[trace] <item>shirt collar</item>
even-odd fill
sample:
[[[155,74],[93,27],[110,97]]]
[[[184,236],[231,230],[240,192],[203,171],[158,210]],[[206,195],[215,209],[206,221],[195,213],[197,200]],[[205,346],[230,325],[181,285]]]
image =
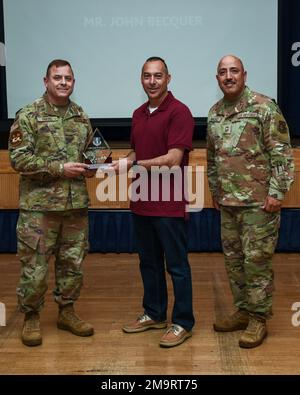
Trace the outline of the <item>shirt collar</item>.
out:
[[[226,116],[228,116],[245,111],[248,105],[249,99],[251,93],[250,89],[246,86],[239,98],[233,102],[229,102],[224,100],[225,99],[221,99],[217,105],[216,112],[221,115]]]
[[[45,112],[49,115],[53,115],[57,116],[59,115],[55,105],[49,102],[49,99],[47,94],[46,91],[43,95],[43,98],[45,102]],[[68,117],[71,116],[71,117],[74,116],[80,115],[79,111],[75,103],[69,100],[69,107],[67,111]]]
[[[155,111],[155,112],[159,111],[163,111],[167,110],[168,107],[170,103],[171,102],[175,99],[171,91],[170,92],[169,90],[167,95],[162,102]],[[148,108],[150,104],[150,102],[149,101],[144,104],[144,109],[143,107],[144,112],[149,112]]]

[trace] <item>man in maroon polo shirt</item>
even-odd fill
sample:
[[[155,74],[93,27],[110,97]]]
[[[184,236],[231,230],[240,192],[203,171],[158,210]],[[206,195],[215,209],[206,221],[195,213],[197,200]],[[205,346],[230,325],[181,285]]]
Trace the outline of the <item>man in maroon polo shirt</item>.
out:
[[[167,327],[167,303],[168,299],[165,270],[165,266],[172,279],[174,292],[174,305],[172,315],[172,322],[161,339],[159,344],[163,347],[172,347],[180,344],[192,335],[191,331],[194,324],[192,301],[192,288],[191,273],[187,255],[186,210],[187,203],[184,197],[184,166],[188,165],[189,152],[192,148],[192,142],[194,123],[192,115],[188,107],[176,99],[168,89],[168,85],[171,79],[167,66],[164,60],[158,57],[150,57],[143,66],[141,76],[141,82],[149,100],[134,112],[132,121],[131,144],[133,149],[127,157],[127,169],[133,167],[137,174],[143,169],[147,176],[146,186],[141,183],[141,188],[147,188],[146,199],[131,199],[131,207],[140,262],[140,267],[144,288],[143,308],[144,312],[134,321],[126,325],[122,328],[125,333],[136,333],[151,329],[162,329]],[[165,170],[158,175],[158,183],[153,187],[155,174],[163,165]],[[172,172],[177,168],[177,176]]]

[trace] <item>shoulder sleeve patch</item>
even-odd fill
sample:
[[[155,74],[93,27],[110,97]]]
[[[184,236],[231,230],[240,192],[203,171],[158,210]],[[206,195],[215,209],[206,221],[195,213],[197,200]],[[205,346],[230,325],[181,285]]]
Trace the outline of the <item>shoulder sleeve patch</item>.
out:
[[[288,131],[286,123],[283,121],[279,121],[278,124],[278,132],[282,134],[288,133],[286,132]]]
[[[18,130],[15,130],[11,133],[9,141],[11,146],[14,148],[18,146],[22,143],[23,139],[23,135],[22,131]]]

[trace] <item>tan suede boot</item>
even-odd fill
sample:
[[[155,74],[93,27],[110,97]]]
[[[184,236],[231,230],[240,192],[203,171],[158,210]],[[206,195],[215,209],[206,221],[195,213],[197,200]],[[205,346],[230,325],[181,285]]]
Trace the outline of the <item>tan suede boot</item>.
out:
[[[247,328],[243,333],[239,341],[239,346],[243,348],[253,348],[261,344],[267,336],[266,321],[263,319],[251,316],[249,318],[249,324]]]
[[[28,346],[36,346],[41,344],[42,342],[42,337],[40,328],[40,324],[39,313],[35,312],[30,312],[25,314],[24,322],[21,339],[22,339],[23,344],[27,345]]]
[[[228,332],[240,330],[243,330],[247,328],[249,321],[249,313],[245,310],[239,310],[237,311],[231,315],[224,318],[216,321],[213,326],[215,331],[224,332]]]
[[[85,322],[78,317],[75,313],[73,305],[68,305],[60,307],[57,324],[58,329],[66,330],[78,336],[90,336],[94,334],[94,329],[90,324]]]

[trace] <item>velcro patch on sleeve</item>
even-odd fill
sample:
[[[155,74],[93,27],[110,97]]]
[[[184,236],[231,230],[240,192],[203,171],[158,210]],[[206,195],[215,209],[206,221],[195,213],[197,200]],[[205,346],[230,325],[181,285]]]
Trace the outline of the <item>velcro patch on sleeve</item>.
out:
[[[22,143],[23,139],[23,135],[22,131],[18,130],[16,130],[12,132],[10,136],[10,145],[14,148],[18,146]]]

